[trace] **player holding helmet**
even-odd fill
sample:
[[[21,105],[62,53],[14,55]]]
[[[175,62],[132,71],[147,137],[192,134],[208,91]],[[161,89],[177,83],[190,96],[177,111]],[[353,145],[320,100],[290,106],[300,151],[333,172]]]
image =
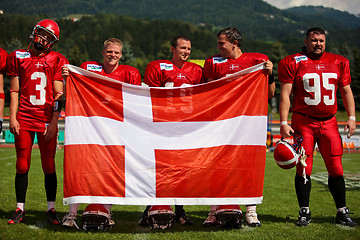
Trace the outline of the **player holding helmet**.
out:
[[[25,220],[25,200],[28,183],[28,172],[30,167],[31,157],[31,152],[35,135],[36,132],[40,150],[42,166],[45,177],[45,185],[48,207],[47,215],[48,221],[52,224],[60,224],[59,220],[56,215],[55,208],[55,203],[57,187],[57,180],[54,161],[57,142],[57,124],[62,105],[63,85],[61,71],[61,67],[69,62],[64,56],[57,52],[50,50],[59,39],[60,29],[56,22],[49,19],[45,19],[36,24],[30,37],[31,41],[27,50],[23,49],[17,50],[11,53],[8,57],[7,69],[8,74],[11,78],[10,87],[10,131],[15,135],[15,144],[17,156],[16,168],[15,187],[17,203],[17,207],[13,216],[9,219],[8,224],[16,224]]]
[[[349,210],[346,205],[345,190],[345,185],[341,160],[343,152],[342,143],[335,115],[337,108],[336,90],[340,90],[349,119],[344,129],[348,131],[348,137],[354,134],[356,128],[355,115],[355,103],[350,84],[351,80],[350,75],[349,60],[339,55],[325,52],[326,37],[323,28],[312,28],[307,31],[305,42],[306,48],[301,52],[287,57],[280,61],[278,71],[281,84],[280,116],[281,124],[280,130],[282,137],[288,137],[295,131],[301,132],[303,139],[302,145],[307,156],[305,169],[306,181],[302,178],[303,172],[302,166],[297,165],[297,172],[295,178],[295,186],[300,210],[296,226],[307,226],[311,220],[309,204],[311,185],[310,177],[313,164],[313,152],[315,143],[317,143],[329,174],[328,181],[329,189],[334,199],[337,210],[336,223],[352,227],[357,225],[349,216]],[[290,105],[290,97],[293,93],[292,108],[292,120],[290,128],[287,122]]]

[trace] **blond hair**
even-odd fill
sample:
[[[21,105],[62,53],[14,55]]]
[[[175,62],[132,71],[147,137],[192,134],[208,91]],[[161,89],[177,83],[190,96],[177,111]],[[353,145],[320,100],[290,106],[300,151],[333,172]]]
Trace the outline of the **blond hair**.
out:
[[[104,41],[104,45],[103,49],[105,49],[107,45],[112,44],[114,44],[120,46],[121,50],[122,50],[123,45],[122,41],[116,38],[111,38],[109,39],[108,39]]]

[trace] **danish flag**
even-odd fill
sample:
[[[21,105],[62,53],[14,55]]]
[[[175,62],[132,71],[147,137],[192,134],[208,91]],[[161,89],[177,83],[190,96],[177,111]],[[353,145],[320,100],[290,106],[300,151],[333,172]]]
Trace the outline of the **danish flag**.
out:
[[[130,205],[167,205],[258,204],[262,202],[266,149],[267,99],[267,79],[264,65],[260,64],[212,82],[188,87],[162,88],[152,88],[127,84],[69,65],[70,74],[66,84],[65,153],[64,166],[64,204],[79,203],[96,203]]]

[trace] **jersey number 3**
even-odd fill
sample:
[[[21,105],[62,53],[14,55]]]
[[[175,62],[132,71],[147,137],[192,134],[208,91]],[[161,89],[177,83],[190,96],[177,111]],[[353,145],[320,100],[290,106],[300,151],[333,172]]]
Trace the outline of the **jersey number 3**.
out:
[[[308,73],[303,76],[303,82],[304,88],[307,92],[312,93],[314,93],[314,98],[306,97],[305,96],[304,100],[307,105],[317,105],[323,100],[324,104],[327,105],[334,105],[335,101],[335,85],[329,83],[329,79],[336,79],[338,74],[334,73],[322,73],[322,82],[319,74],[315,73]],[[326,90],[330,90],[331,92],[330,96],[324,95],[322,98],[321,93],[321,87],[325,88]],[[314,85],[310,87],[310,79],[314,79]],[[322,84],[323,86],[320,85]]]
[[[31,76],[31,80],[36,80],[40,79],[40,84],[37,84],[36,87],[36,91],[40,91],[40,99],[38,99],[37,100],[36,95],[30,95],[30,102],[34,105],[44,105],[46,101],[46,92],[45,88],[47,85],[47,76],[42,72],[34,72]]]

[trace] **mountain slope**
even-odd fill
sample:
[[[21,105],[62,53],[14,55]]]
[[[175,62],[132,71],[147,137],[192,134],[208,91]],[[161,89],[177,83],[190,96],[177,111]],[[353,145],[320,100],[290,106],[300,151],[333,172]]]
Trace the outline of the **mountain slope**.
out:
[[[360,46],[360,40],[352,36],[353,29],[360,27],[360,19],[350,14],[332,9],[308,7],[306,8],[297,8],[286,10],[280,10],[260,0],[254,0],[250,1],[246,0],[229,1],[217,0],[185,0],[179,1],[157,0],[67,0],[60,1],[55,0],[14,0],[1,3],[0,7],[7,13],[12,13],[28,15],[44,15],[57,18],[62,18],[72,14],[111,14],[132,16],[137,18],[166,20],[167,19],[179,20],[199,25],[208,24],[215,26],[215,33],[218,29],[231,26],[237,27],[244,35],[244,39],[267,41],[276,41],[280,39],[291,38],[303,38],[304,31],[310,27],[319,26],[324,28],[333,35],[339,31],[346,35],[350,36],[348,41],[356,45]]]

